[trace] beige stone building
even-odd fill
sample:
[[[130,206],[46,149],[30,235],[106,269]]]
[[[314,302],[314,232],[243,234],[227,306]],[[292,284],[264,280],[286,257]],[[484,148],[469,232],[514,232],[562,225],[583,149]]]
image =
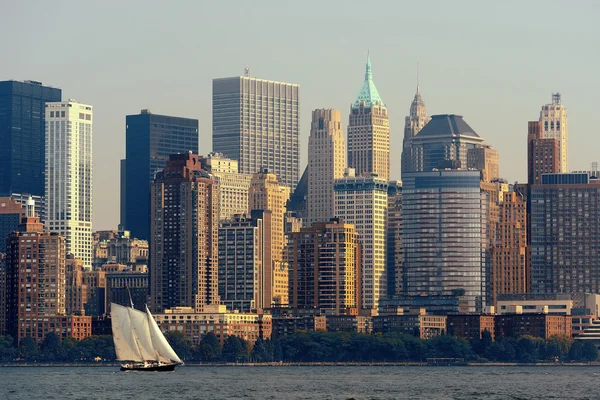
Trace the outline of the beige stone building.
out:
[[[498,150],[494,149],[490,146],[486,145],[481,145],[483,146],[471,148],[467,150],[467,168],[471,168],[481,170],[483,175],[483,180],[487,182],[500,178],[499,167],[499,155]]]
[[[390,132],[388,114],[387,109],[381,98],[373,81],[370,58],[368,58],[366,66],[365,79],[362,87],[350,110],[348,130],[348,167],[355,169],[357,175],[368,173],[375,174],[381,179],[388,180],[390,175],[389,170]]]
[[[541,139],[556,139],[559,143],[559,172],[568,173],[568,134],[567,113],[565,107],[561,103],[561,97],[560,93],[552,93],[552,103],[542,106],[539,120],[542,124],[541,128],[542,130]]]
[[[286,260],[284,256],[284,249],[286,244],[284,230],[284,218],[286,211],[286,203],[290,196],[290,188],[279,184],[276,175],[265,170],[261,173],[254,174],[250,186],[248,214],[253,210],[258,210],[271,211],[271,269],[270,274],[265,273],[265,286],[270,286],[272,289],[272,304],[288,304],[288,268]],[[264,259],[265,265],[265,271],[269,271],[266,267],[268,261]],[[272,283],[268,284],[269,275]]]
[[[233,218],[236,214],[245,214],[248,210],[248,200],[250,184],[252,178],[252,174],[246,174],[238,172],[238,161],[234,159],[230,159],[219,153],[210,153],[207,157],[201,160],[205,168],[211,175],[213,179],[219,188],[219,220],[222,221]]]
[[[387,291],[386,261],[387,255],[386,220],[388,200],[388,181],[375,176],[355,176],[354,171],[348,167],[346,177],[336,180],[334,188],[335,198],[335,215],[349,224],[353,224],[358,234],[358,242],[361,246],[362,258],[361,276],[359,278],[361,282],[361,289],[359,302],[362,308],[369,309],[376,309],[380,298],[386,295]]]
[[[305,226],[309,227],[315,222],[326,222],[334,216],[334,199],[333,188],[335,179],[342,178],[346,167],[346,151],[341,119],[341,111],[331,109],[320,109],[312,111],[312,119],[309,140],[307,210],[308,216]]]

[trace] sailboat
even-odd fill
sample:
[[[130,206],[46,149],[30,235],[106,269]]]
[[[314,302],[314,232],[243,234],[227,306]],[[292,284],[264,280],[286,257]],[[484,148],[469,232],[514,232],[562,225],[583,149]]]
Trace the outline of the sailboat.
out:
[[[112,330],[117,359],[122,362],[121,371],[133,370],[138,371],[173,371],[175,367],[184,364],[167,341],[147,307],[145,313],[132,307],[125,307],[119,304],[111,303]]]

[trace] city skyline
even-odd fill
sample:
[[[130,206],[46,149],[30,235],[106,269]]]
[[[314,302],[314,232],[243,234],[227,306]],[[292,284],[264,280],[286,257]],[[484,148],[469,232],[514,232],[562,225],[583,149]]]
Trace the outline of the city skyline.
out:
[[[36,80],[63,90],[63,98],[73,98],[93,105],[97,114],[95,124],[95,229],[115,228],[119,221],[119,160],[125,156],[125,116],[147,107],[159,114],[200,119],[200,155],[211,152],[211,80],[243,73],[244,67],[250,67],[252,77],[300,84],[303,101],[300,112],[300,171],[306,164],[311,110],[321,108],[347,109],[356,97],[357,83],[364,74],[364,61],[369,50],[379,91],[390,113],[391,179],[399,179],[404,121],[416,88],[416,66],[419,61],[420,89],[430,114],[459,113],[499,152],[503,178],[510,182],[526,180],[526,122],[538,118],[540,106],[550,101],[552,92],[560,92],[569,116],[569,170],[586,170],[597,159],[589,143],[600,118],[595,113],[596,74],[600,56],[591,50],[599,29],[593,22],[595,2],[580,2],[568,7],[539,7],[537,1],[519,6],[519,13],[513,12],[518,2],[484,6],[474,1],[432,6],[388,2],[386,16],[378,17],[379,41],[354,35],[357,24],[363,24],[363,9],[359,5],[321,4],[321,15],[335,15],[326,29],[310,31],[310,26],[326,19],[314,15],[310,1],[288,10],[286,5],[265,1],[257,5],[245,4],[231,10],[227,5],[186,3],[186,13],[176,13],[179,20],[166,18],[165,30],[154,28],[156,19],[175,14],[178,8],[146,7],[134,30],[127,21],[139,12],[138,2],[127,3],[116,12],[115,3],[77,5],[37,3],[35,9],[19,3],[7,5],[0,19],[0,32],[7,36],[27,17],[34,29],[22,40],[6,43],[6,61],[1,79]],[[84,45],[91,36],[90,53],[53,57],[53,50],[37,39],[36,34],[49,29],[58,34],[77,29],[85,34],[73,38],[75,45]],[[195,49],[176,64],[157,62],[148,50],[154,48],[165,50],[169,45],[177,49]],[[280,19],[269,28],[247,22],[264,13],[294,17]],[[549,63],[533,63],[530,56],[550,54],[559,45],[563,55]],[[553,27],[553,41],[545,41],[539,36],[550,20],[562,22]],[[313,45],[315,40],[330,36],[333,44],[319,48]],[[336,56],[326,63],[309,61],[330,54],[333,45]],[[254,35],[253,46],[247,46],[240,40],[250,32]],[[95,35],[105,21],[111,22],[111,31]],[[94,21],[78,21],[76,15],[96,14]],[[226,13],[231,17],[221,28],[218,16]],[[286,33],[280,38],[272,37],[272,28]],[[478,55],[465,64],[464,55]],[[64,17],[74,24],[59,24]],[[348,122],[343,116],[342,123],[346,129]],[[210,34],[211,40],[198,40]]]

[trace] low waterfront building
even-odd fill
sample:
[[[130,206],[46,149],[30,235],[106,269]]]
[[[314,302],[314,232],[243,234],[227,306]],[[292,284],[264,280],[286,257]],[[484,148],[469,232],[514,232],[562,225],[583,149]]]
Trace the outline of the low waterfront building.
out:
[[[223,345],[227,337],[232,336],[240,337],[253,345],[258,338],[265,339],[270,339],[272,327],[271,316],[267,314],[229,312],[224,305],[212,305],[204,308],[204,312],[197,313],[190,307],[178,307],[167,309],[162,313],[154,313],[153,315],[162,332],[178,331],[191,340],[193,345],[198,345],[204,336],[212,332]]]
[[[497,297],[497,314],[517,313],[521,314],[534,313],[540,313],[566,315],[571,315],[571,311],[574,305],[573,301],[570,294],[502,294]]]
[[[494,340],[495,334],[495,315],[473,314],[454,314],[447,316],[447,332],[449,335],[464,339],[470,342],[477,339],[481,339],[484,331],[488,331],[490,333],[492,340]]]
[[[545,339],[558,335],[571,336],[571,316],[565,315],[537,314],[504,314],[495,316],[495,337],[513,337],[528,336],[539,337]]]
[[[425,308],[428,314],[443,315],[454,314],[459,312],[460,297],[453,295],[418,295],[418,296],[398,294],[392,297],[382,299],[380,302],[379,311],[380,314],[385,314],[396,313],[396,310],[407,310],[417,308]]]
[[[326,318],[326,327],[328,332],[352,332],[362,334],[371,334],[373,327],[373,317],[356,315],[328,315]]]
[[[425,340],[436,336],[445,335],[447,316],[431,315],[426,314],[424,309],[419,309],[418,311],[407,314],[385,315],[381,315],[373,317],[373,333],[383,333],[392,332],[406,334],[415,336]]]

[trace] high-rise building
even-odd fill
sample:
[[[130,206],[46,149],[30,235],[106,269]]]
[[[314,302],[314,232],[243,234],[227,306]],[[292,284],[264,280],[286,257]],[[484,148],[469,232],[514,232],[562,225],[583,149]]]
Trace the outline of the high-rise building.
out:
[[[388,189],[388,198],[386,224],[387,246],[387,296],[393,296],[398,293],[402,293],[404,288],[403,279],[403,267],[404,257],[402,235],[402,184],[398,181],[390,181]]]
[[[121,225],[131,232],[132,236],[141,239],[148,240],[150,231],[150,185],[158,171],[163,169],[172,154],[186,154],[190,152],[198,154],[199,142],[198,120],[194,119],[154,114],[149,109],[141,110],[140,114],[126,116],[126,154],[125,159],[121,161],[121,194],[120,215]]]
[[[428,123],[411,140],[412,155],[411,160],[413,164],[411,172],[429,172],[448,162],[452,162],[455,167],[459,167],[466,168],[468,164],[467,154],[469,149],[483,146],[484,140],[463,120],[462,116],[450,114],[443,115],[433,115]]]
[[[355,176],[354,169],[348,168],[344,178],[336,180],[334,188],[335,198],[335,215],[348,224],[354,225],[358,235],[358,242],[361,246],[362,258],[361,276],[359,278],[361,282],[360,298],[359,302],[364,309],[377,309],[380,298],[386,296],[387,290],[386,258],[387,254],[386,219],[388,200],[388,181],[376,176]]]
[[[328,222],[316,222],[309,228],[303,228],[298,232],[291,234],[289,246],[290,294],[290,308],[316,308],[328,315],[356,314],[357,308],[357,297],[359,292],[357,274],[360,267],[360,260],[357,256],[357,234],[354,226],[334,218]]]
[[[251,174],[258,173],[266,168],[275,173],[282,185],[288,186],[293,190],[299,181],[299,86],[295,84],[278,82],[244,76],[218,79],[213,79],[213,129],[212,136],[213,150],[238,161],[240,173]]]
[[[541,129],[541,138],[546,139],[556,139],[559,143],[559,172],[565,173],[568,172],[568,134],[567,113],[565,108],[561,103],[561,97],[560,93],[552,93],[552,103],[544,105],[542,107],[539,120],[542,124]]]
[[[249,192],[252,175],[238,172],[238,161],[233,159],[228,158],[218,153],[211,153],[205,158],[201,158],[201,163],[206,171],[208,171],[215,182],[219,187],[219,220],[221,221],[233,218],[234,215],[247,213]]]
[[[65,315],[66,308],[65,299],[65,239],[61,235],[44,231],[43,226],[33,212],[32,207],[28,206],[27,213],[16,231],[12,232],[7,240],[6,267],[6,326],[8,334],[18,341],[27,336],[31,336],[40,342],[42,338],[39,333],[42,327],[43,318],[58,315]]]
[[[307,225],[309,226],[315,222],[327,222],[334,216],[334,199],[333,188],[335,179],[342,178],[346,167],[346,151],[341,119],[341,111],[329,109],[313,110],[310,137],[309,135],[308,183],[307,206]]]
[[[271,304],[288,304],[288,268],[285,255],[284,250],[286,244],[284,230],[284,218],[286,211],[286,204],[290,196],[290,188],[287,186],[280,185],[275,174],[266,170],[261,173],[254,174],[251,182],[249,198],[249,212],[256,210],[271,211],[271,258],[270,263],[267,259],[263,261],[265,271],[265,291],[271,290],[271,296],[265,296],[265,308],[270,300]]]
[[[253,210],[250,217],[244,215],[236,215],[231,219],[222,221],[219,230],[219,294],[222,304],[226,305],[230,310],[237,310],[243,312],[266,308],[270,308],[272,295],[271,280],[271,211]]]
[[[418,83],[417,86],[417,90],[411,105],[409,115],[405,118],[405,122],[403,144],[403,148],[401,158],[401,174],[412,172],[412,156],[411,139],[417,135],[420,131],[431,119],[427,114],[427,110],[420,93]]]
[[[93,124],[93,111],[92,106],[71,100],[62,102],[48,102],[45,107],[46,131],[46,217],[45,225],[47,231],[60,233],[65,239],[66,252],[83,261],[85,267],[92,268],[92,250],[93,164],[92,160]]]
[[[288,202],[286,207],[288,212],[289,211],[293,212],[295,217],[300,219],[304,224],[307,220],[308,216],[307,212],[308,182],[308,166],[305,168],[300,180],[296,187],[291,194]]]
[[[524,293],[529,292],[529,273],[527,269],[527,231],[526,204],[524,198],[519,192],[513,190],[505,192],[501,191],[502,198],[498,205],[498,221],[495,227],[495,232],[490,234],[495,238],[490,250],[490,297],[487,304],[496,305],[497,296],[501,294]]]
[[[461,297],[461,312],[480,312],[486,304],[487,281],[486,277],[488,238],[487,228],[489,193],[480,188],[480,172],[471,170],[443,170],[428,172],[405,173],[402,191],[403,219],[404,270],[407,295],[457,295]]]
[[[560,173],[560,140],[553,138],[542,139],[542,122],[538,121],[528,121],[528,135],[527,139],[528,145],[528,183],[531,185],[537,185],[541,184],[542,174],[549,173]]]
[[[45,103],[61,101],[61,89],[44,86],[41,82],[31,81],[1,81],[0,87],[0,196],[8,196],[15,193],[38,196],[45,195]]]
[[[158,172],[150,188],[151,211],[150,220],[150,288],[151,308],[157,312],[161,312],[166,309],[179,306],[192,307],[197,311],[203,310],[206,306],[219,303],[218,289],[218,189],[207,173],[201,169],[198,154],[172,154],[163,171]]]
[[[0,197],[0,253],[6,253],[6,240],[11,232],[15,231],[21,222],[22,217],[25,215],[25,210],[22,205],[8,197]]]
[[[499,155],[498,151],[487,145],[475,147],[467,149],[467,162],[466,167],[476,169],[482,171],[482,177],[484,181],[489,182],[496,180],[500,178],[499,167]]]
[[[590,178],[590,173],[570,173],[568,174],[543,174],[541,185],[532,185],[530,194],[531,212],[530,266],[531,272],[531,289],[533,293],[600,293],[600,180]]]
[[[364,174],[376,174],[380,179],[389,180],[390,129],[387,109],[381,98],[373,81],[370,58],[368,56],[366,66],[365,79],[362,87],[350,110],[348,130],[348,167],[355,169],[357,176]]]

